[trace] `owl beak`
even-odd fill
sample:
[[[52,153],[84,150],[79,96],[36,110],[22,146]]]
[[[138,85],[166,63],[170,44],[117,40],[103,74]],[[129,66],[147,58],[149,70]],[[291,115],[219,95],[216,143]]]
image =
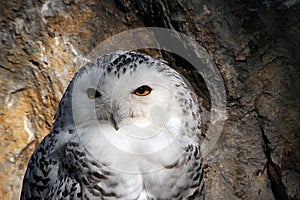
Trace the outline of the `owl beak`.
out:
[[[111,119],[114,127],[116,131],[120,128],[119,127],[116,119],[114,114],[112,113],[111,115]]]

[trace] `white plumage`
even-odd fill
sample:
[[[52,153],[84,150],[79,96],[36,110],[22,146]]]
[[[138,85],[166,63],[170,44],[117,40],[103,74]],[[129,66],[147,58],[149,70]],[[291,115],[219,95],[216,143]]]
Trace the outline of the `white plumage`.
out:
[[[198,110],[198,105],[191,92],[179,74],[165,63],[140,53],[125,51],[117,51],[98,58],[78,71],[69,85],[61,101],[55,117],[55,121],[52,131],[41,143],[31,157],[24,179],[21,199],[184,199],[204,199],[204,184],[202,168],[202,159],[197,137],[199,133],[200,117]]]

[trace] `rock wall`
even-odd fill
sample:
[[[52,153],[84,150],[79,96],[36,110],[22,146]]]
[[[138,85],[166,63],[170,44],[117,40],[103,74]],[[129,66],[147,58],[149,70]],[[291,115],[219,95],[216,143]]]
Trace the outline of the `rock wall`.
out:
[[[155,26],[173,29],[189,35],[208,51],[222,74],[227,94],[227,109],[228,117],[221,135],[214,149],[206,157],[206,177],[207,199],[300,199],[300,167],[299,134],[300,114],[299,110],[300,90],[300,72],[298,51],[299,47],[299,4],[295,1],[232,1],[226,2],[216,0],[212,1],[150,0],[143,1],[131,0],[74,1],[70,0],[56,1],[28,1],[1,1],[0,58],[0,123],[0,168],[0,199],[18,199],[26,166],[32,152],[45,135],[50,131],[53,117],[59,101],[70,79],[92,49],[103,40],[122,31],[138,27]],[[172,60],[172,55],[162,54],[165,59]],[[202,86],[203,82],[199,81],[196,85]]]

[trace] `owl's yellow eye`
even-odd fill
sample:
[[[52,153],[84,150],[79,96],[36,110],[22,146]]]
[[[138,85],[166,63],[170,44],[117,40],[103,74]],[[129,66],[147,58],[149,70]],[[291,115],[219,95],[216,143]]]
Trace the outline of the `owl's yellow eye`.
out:
[[[134,91],[133,93],[138,96],[145,96],[149,94],[151,94],[149,93],[153,90],[149,87],[150,86],[145,85],[141,86]]]

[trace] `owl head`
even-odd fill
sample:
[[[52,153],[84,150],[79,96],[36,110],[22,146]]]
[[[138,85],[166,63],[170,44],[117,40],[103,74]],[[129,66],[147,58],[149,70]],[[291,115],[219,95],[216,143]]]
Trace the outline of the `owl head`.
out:
[[[111,126],[116,132],[127,127],[142,128],[151,126],[158,129],[163,126],[167,126],[171,129],[179,129],[187,123],[194,124],[193,126],[197,126],[198,121],[194,116],[196,112],[195,101],[192,97],[190,90],[181,76],[165,62],[140,53],[127,51],[118,51],[103,56],[93,61],[79,70],[71,82],[68,90],[70,94],[65,97],[72,101],[72,106],[69,110],[69,115],[72,115],[74,123],[78,127],[90,126],[91,123],[102,123]]]

